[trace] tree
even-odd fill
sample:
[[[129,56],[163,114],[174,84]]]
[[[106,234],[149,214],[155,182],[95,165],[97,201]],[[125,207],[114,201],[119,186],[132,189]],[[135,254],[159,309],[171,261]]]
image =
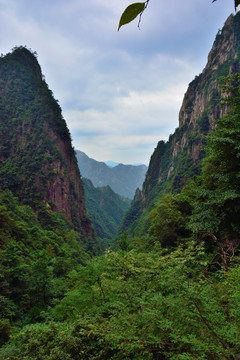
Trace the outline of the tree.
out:
[[[152,235],[155,241],[160,243],[162,247],[170,247],[178,245],[178,243],[189,235],[189,233],[186,229],[186,224],[187,220],[190,215],[191,211],[191,207],[184,195],[180,194],[172,195],[174,194],[164,194],[161,198],[157,203],[153,210],[148,214],[151,219],[151,224],[149,230],[150,235]]]
[[[240,73],[235,73],[227,77],[223,86],[223,103],[228,109],[228,113],[216,121],[216,130],[207,136],[207,156],[203,164],[202,173],[201,177],[197,178],[193,186],[195,197],[193,204],[194,208],[190,223],[191,230],[197,233],[210,234],[214,235],[222,244],[229,242],[239,244],[240,234],[239,223],[240,201],[240,144]]]
[[[16,360],[22,358],[26,360],[53,359],[80,360],[130,360],[160,360],[229,360],[238,359],[240,351],[239,331],[240,267],[233,268],[227,277],[219,270],[217,282],[214,273],[207,278],[199,271],[206,264],[205,255],[202,244],[197,244],[192,240],[187,244],[167,253],[159,249],[144,253],[133,250],[127,253],[117,253],[108,251],[101,257],[96,258],[83,267],[69,274],[70,289],[49,314],[51,321],[24,327],[17,333],[13,333],[10,342],[0,350],[0,358]]]

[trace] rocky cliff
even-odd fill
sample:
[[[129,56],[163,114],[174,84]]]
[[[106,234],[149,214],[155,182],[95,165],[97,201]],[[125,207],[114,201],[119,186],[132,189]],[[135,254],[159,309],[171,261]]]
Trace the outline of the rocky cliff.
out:
[[[44,207],[48,212],[55,211],[61,214],[66,221],[72,225],[74,229],[82,233],[83,238],[95,238],[93,228],[86,214],[84,191],[74,151],[72,147],[70,134],[61,113],[61,109],[47,85],[43,76],[35,54],[23,47],[19,47],[0,59],[0,157],[1,161],[0,170],[0,188],[11,190],[19,199],[21,203],[30,205],[41,219]]]
[[[240,70],[240,12],[233,16],[232,14],[227,20],[222,30],[218,32],[212,48],[208,56],[207,64],[202,73],[191,82],[185,95],[183,101],[179,114],[179,126],[166,142],[160,140],[151,158],[142,191],[137,191],[131,208],[125,218],[121,230],[132,229],[132,233],[137,232],[143,222],[142,217],[152,205],[161,195],[165,191],[179,191],[193,175],[200,174],[201,160],[204,156],[204,136],[210,131],[214,130],[215,125],[214,120],[220,118],[224,111],[219,105],[220,90],[219,85],[221,80],[221,76],[236,72]]]

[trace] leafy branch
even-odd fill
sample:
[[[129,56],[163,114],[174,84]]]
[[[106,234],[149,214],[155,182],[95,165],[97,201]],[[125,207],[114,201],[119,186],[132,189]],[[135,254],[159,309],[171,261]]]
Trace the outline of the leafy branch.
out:
[[[240,0],[234,0],[235,11],[237,11],[237,8],[240,4]],[[212,0],[212,3],[216,1],[218,0]]]
[[[131,4],[126,8],[122,14],[119,22],[118,31],[119,31],[122,26],[127,24],[131,22],[139,15],[138,29],[139,27],[140,29],[140,25],[143,12],[145,11],[147,7],[150,0],[146,0],[145,2],[139,2]],[[240,4],[240,0],[234,0],[234,3],[235,11],[237,11],[237,8]],[[213,3],[218,0],[212,0],[212,4]]]
[[[144,1],[146,2],[142,2],[134,3],[128,6],[123,13],[119,21],[118,32],[121,27],[122,26],[131,22],[132,21],[139,15],[139,18],[138,27],[140,27],[141,19],[143,13],[147,7],[149,2],[149,0]]]

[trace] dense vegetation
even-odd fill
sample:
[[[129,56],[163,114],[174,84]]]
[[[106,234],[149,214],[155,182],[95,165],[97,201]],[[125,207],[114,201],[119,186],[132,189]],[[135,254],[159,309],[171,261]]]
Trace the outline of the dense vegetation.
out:
[[[239,266],[229,270],[226,277],[221,271],[206,275],[203,270],[207,262],[203,247],[190,242],[187,248],[180,248],[169,254],[164,254],[159,248],[147,253],[133,251],[126,253],[109,253],[93,262],[70,273],[68,277],[68,290],[65,296],[48,315],[48,321],[26,326],[13,334],[11,342],[2,348],[1,359],[125,359],[220,359],[236,359],[240,349],[239,336],[239,275]]]
[[[86,200],[86,207],[89,215],[92,221],[97,235],[105,247],[113,242],[123,217],[126,211],[130,205],[130,200],[119,195],[114,192],[109,186],[99,187],[95,188],[90,180],[83,178],[83,183],[85,192]]]
[[[2,297],[4,316],[1,327],[3,343],[10,334],[10,339],[0,350],[0,359],[51,360],[75,359],[150,360],[237,360],[240,355],[240,264],[239,251],[240,227],[239,223],[240,197],[240,149],[239,145],[240,123],[240,74],[236,73],[223,81],[223,102],[229,109],[227,114],[216,121],[216,130],[206,137],[206,155],[201,172],[177,194],[166,192],[149,214],[149,227],[144,236],[132,238],[123,233],[116,252],[108,250],[104,255],[87,261],[79,259],[73,264],[63,265],[64,274],[54,269],[56,256],[51,250],[43,252],[42,257],[38,255],[40,243],[44,243],[46,236],[53,240],[53,235],[42,233],[40,237],[30,237],[31,230],[25,215],[29,208],[19,206],[10,195],[3,195],[1,207],[7,222],[15,221],[17,232],[11,233],[12,226],[3,227],[2,265],[5,275],[1,286],[6,293],[11,290],[11,295]],[[23,259],[27,242],[31,243],[33,253],[26,264]],[[44,292],[38,293],[41,275],[47,283]],[[40,305],[41,312],[36,316],[29,309]],[[8,196],[13,204],[11,212],[6,204]],[[22,281],[24,290],[19,295],[19,288]],[[40,265],[44,271],[38,272]],[[38,226],[35,218],[35,228]]]
[[[66,274],[78,264],[85,264],[89,257],[83,244],[80,234],[71,229],[71,226],[63,220],[61,216],[54,212],[49,212],[49,208],[42,209],[42,214],[45,218],[48,225],[44,226],[40,223],[32,208],[26,205],[20,205],[17,200],[8,189],[0,192],[0,267],[1,271],[0,280],[0,311],[1,317],[0,324],[1,344],[7,339],[12,323],[22,325],[34,321],[44,320],[44,313],[57,299],[62,298],[66,287],[65,280]]]

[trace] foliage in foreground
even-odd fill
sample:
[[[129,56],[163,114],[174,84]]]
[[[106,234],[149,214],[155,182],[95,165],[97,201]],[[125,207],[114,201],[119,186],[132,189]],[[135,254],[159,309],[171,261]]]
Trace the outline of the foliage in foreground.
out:
[[[0,353],[1,359],[23,359],[27,360],[44,359],[119,359],[173,359],[185,360],[195,359],[208,360],[237,359],[240,353],[240,311],[239,307],[240,293],[240,266],[235,266],[225,275],[221,270],[212,274],[201,271],[205,268],[207,259],[202,245],[191,242],[188,247],[180,247],[173,252],[165,254],[158,249],[146,254],[133,250],[127,253],[119,253],[109,252],[82,268],[69,274],[68,283],[69,289],[64,297],[49,314],[49,320],[45,323],[25,326],[13,335],[10,343],[3,347]]]
[[[72,230],[59,214],[51,211],[47,208],[42,207],[42,216],[44,216],[48,224],[45,228],[41,225],[36,215],[30,207],[25,205],[19,205],[17,200],[10,191],[0,191],[0,318],[0,345],[7,340],[13,323],[21,325],[31,322],[39,321],[44,319],[44,311],[57,299],[62,298],[66,287],[64,279],[67,273],[79,264],[85,264],[89,256],[84,248],[78,233]]]
[[[79,263],[67,268],[62,279],[63,286],[61,296],[50,297],[50,292],[57,279],[49,276],[57,259],[48,263],[39,263],[42,257],[31,255],[28,262],[21,261],[26,256],[22,250],[27,242],[31,243],[33,254],[38,243],[47,250],[46,237],[55,242],[49,231],[46,235],[39,230],[33,235],[37,224],[26,222],[26,207],[18,207],[13,198],[6,208],[2,202],[1,210],[4,217],[2,236],[2,266],[5,275],[1,283],[2,289],[9,290],[6,284],[11,278],[14,298],[3,308],[6,314],[0,325],[0,329],[6,340],[11,330],[11,339],[0,350],[0,359],[15,360],[19,359],[30,360],[106,360],[238,360],[240,356],[240,276],[239,253],[240,167],[239,163],[240,153],[239,141],[240,125],[240,74],[229,76],[225,84],[226,94],[224,101],[229,107],[229,113],[217,122],[215,132],[208,136],[207,156],[204,162],[202,174],[185,187],[180,194],[168,194],[163,197],[149,215],[150,225],[148,233],[143,239],[129,239],[123,235],[120,244],[121,250],[114,252],[108,251],[103,256],[93,259],[85,267]],[[26,301],[44,300],[48,294],[50,300],[42,308],[41,316],[32,319],[38,322],[28,326],[24,309]],[[11,319],[11,313],[19,302],[21,306],[22,324]],[[39,276],[50,282],[42,289],[50,291],[37,295]],[[28,292],[19,293],[23,279],[30,273],[31,283],[23,283]],[[19,217],[14,219],[15,233],[11,225],[16,212]],[[10,242],[15,242],[16,248],[8,248]],[[9,214],[11,208],[16,210]],[[67,259],[65,253],[62,260]]]

